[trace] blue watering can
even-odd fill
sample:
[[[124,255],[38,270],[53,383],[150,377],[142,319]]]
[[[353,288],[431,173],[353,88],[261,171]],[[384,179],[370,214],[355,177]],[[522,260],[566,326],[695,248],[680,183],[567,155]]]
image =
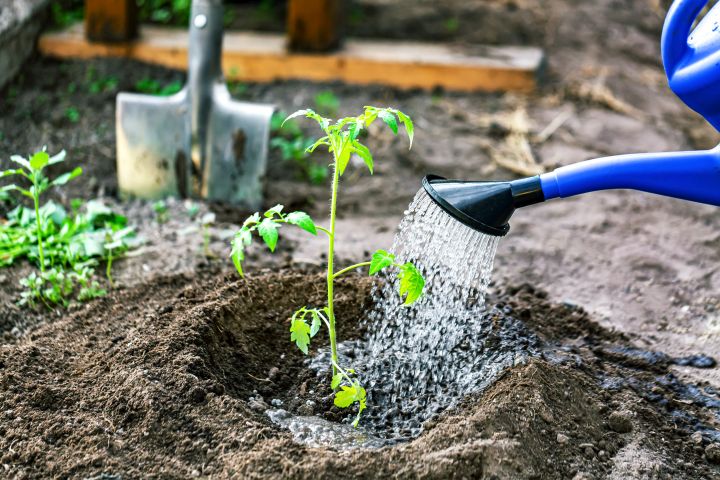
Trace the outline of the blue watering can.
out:
[[[426,176],[423,183],[425,190],[441,208],[461,222],[475,229],[491,235],[504,236],[509,230],[508,221],[515,209],[555,198],[563,198],[599,190],[612,189],[633,189],[713,205],[720,206],[720,145],[712,150],[700,151],[622,155],[585,161],[563,167],[542,175],[504,182],[490,182],[449,180],[433,175]],[[664,25],[662,37],[662,56],[670,87],[678,97],[720,131],[720,3],[716,3],[693,30],[693,25],[708,0],[676,0],[671,6]]]

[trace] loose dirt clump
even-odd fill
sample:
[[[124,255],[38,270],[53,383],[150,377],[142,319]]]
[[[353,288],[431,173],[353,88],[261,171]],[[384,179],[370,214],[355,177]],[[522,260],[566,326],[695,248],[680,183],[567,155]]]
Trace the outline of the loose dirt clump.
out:
[[[659,373],[600,361],[586,344],[555,336],[542,357],[510,369],[485,392],[468,396],[458,407],[425,424],[423,433],[416,439],[390,447],[336,451],[331,448],[310,448],[294,442],[290,434],[271,423],[265,412],[274,400],[295,413],[310,399],[317,401],[312,413],[334,421],[339,415],[323,397],[329,391],[324,379],[308,374],[303,355],[289,344],[288,319],[296,305],[322,301],[324,279],[321,274],[264,273],[241,281],[230,275],[206,275],[200,279],[182,275],[157,278],[151,285],[116,291],[109,297],[100,299],[0,350],[1,464],[10,478],[91,477],[104,474],[106,478],[184,478],[195,476],[222,478],[323,478],[331,475],[358,478],[569,478],[583,474],[598,478],[651,463],[657,478],[710,478],[718,471],[702,457],[711,437],[711,420],[682,400],[672,387],[650,390],[658,399],[645,398],[639,385]],[[370,280],[354,275],[339,282],[338,309],[343,340],[361,337],[360,321],[369,301]],[[519,312],[534,329],[561,320],[567,307],[549,304],[539,293],[513,288],[514,294],[505,297],[507,315]],[[575,311],[575,328],[580,337],[614,338],[601,333],[584,313]],[[690,417],[706,426],[699,445],[691,439]],[[608,387],[602,380],[611,376],[625,379],[632,385]],[[686,474],[683,461],[693,465]]]

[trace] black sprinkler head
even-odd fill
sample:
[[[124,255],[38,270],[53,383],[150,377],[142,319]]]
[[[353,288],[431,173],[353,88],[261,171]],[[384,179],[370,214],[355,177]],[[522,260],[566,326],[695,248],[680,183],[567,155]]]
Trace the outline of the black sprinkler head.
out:
[[[499,236],[505,236],[510,229],[508,221],[517,208],[545,201],[539,176],[530,177],[512,181],[470,181],[450,180],[434,175],[427,175],[422,182],[424,188],[433,200],[446,212],[464,224],[474,229],[490,235]]]

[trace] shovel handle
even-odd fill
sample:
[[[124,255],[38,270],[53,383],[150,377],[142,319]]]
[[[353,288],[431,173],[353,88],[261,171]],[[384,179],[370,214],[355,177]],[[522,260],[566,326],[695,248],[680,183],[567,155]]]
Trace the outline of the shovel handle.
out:
[[[222,81],[221,58],[223,34],[223,6],[221,0],[194,0],[191,5],[187,89],[190,100],[191,156],[197,184],[201,185],[205,182],[201,175],[205,170],[207,146],[207,130],[212,106],[213,88],[216,83]]]

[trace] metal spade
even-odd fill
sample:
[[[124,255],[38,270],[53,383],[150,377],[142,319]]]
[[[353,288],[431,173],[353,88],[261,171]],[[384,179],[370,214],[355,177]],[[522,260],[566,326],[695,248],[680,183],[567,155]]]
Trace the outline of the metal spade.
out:
[[[187,83],[181,91],[169,97],[124,93],[118,94],[116,115],[117,151],[117,172],[120,191],[122,195],[153,199],[169,196],[199,197],[258,207],[262,199],[262,180],[265,173],[271,116],[274,106],[233,101],[225,84],[221,68],[223,25],[223,9],[221,0],[194,0],[191,7]]]

